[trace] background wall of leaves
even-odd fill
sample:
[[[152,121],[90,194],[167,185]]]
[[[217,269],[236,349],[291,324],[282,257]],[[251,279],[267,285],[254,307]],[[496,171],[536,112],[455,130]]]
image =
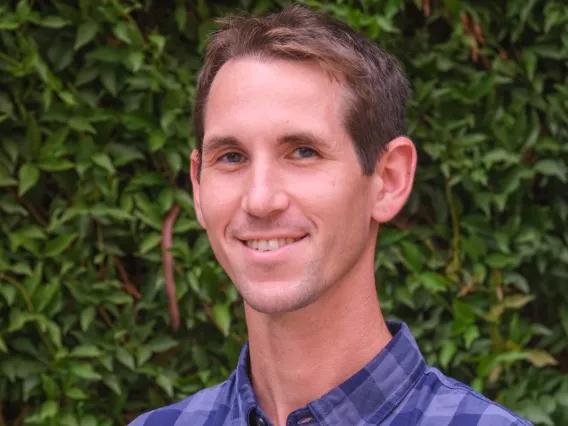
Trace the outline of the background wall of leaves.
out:
[[[268,0],[185,1],[80,0],[76,2],[22,0],[1,2],[0,17],[0,425],[122,425],[141,412],[176,400],[223,380],[233,368],[246,334],[240,297],[213,258],[205,235],[195,220],[188,176],[188,157],[194,144],[190,122],[195,78],[206,36],[214,27],[212,18],[238,8],[262,13],[284,3]],[[387,317],[407,320],[429,362],[541,425],[568,425],[568,194],[568,5],[562,0],[461,1],[457,0],[343,0],[305,2],[343,20],[399,56],[410,76],[415,94],[408,112],[409,135],[416,141],[421,156],[416,187],[404,213],[382,231],[376,256],[377,284]]]

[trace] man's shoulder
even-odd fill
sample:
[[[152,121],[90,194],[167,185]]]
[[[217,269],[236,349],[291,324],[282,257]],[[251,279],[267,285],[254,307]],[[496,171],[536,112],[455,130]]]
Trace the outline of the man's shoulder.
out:
[[[432,367],[427,367],[423,375],[417,384],[415,395],[409,395],[411,399],[416,399],[411,404],[419,409],[422,421],[417,424],[426,426],[435,425],[451,425],[458,424],[462,426],[533,426],[528,420],[522,418],[508,409],[484,396],[469,386],[445,375],[437,369]]]
[[[131,422],[128,426],[169,426],[190,424],[193,426],[198,426],[206,424],[222,425],[229,417],[234,391],[235,382],[233,373],[226,381],[212,387],[204,389],[176,403],[150,411],[141,415]]]

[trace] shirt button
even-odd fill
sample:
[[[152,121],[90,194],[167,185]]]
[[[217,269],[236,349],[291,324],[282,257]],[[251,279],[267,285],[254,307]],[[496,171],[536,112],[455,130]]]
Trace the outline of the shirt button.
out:
[[[255,422],[256,424],[256,426],[267,426],[267,424],[265,420],[261,417],[257,417]]]

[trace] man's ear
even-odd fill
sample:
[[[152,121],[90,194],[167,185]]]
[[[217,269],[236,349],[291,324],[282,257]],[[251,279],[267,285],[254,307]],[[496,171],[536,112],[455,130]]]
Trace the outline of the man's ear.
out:
[[[194,150],[190,157],[190,175],[192,184],[194,205],[196,211],[197,219],[201,226],[206,230],[205,224],[202,213],[200,203],[200,181],[199,177],[200,171],[200,154],[198,150]]]
[[[373,217],[377,222],[382,223],[388,222],[396,216],[403,207],[407,200],[412,189],[416,167],[417,159],[417,155],[415,147],[411,140],[405,137],[398,137],[387,144],[386,149],[377,161],[374,177],[377,183],[375,204],[373,210]]]

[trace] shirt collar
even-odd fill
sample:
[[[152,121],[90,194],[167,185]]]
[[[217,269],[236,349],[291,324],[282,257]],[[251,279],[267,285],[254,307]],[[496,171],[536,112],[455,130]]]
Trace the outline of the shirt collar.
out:
[[[394,409],[412,388],[425,369],[425,362],[413,336],[405,323],[391,321],[387,321],[387,325],[393,338],[367,365],[344,382],[320,398],[309,403],[306,407],[296,410],[290,415],[297,425],[311,417],[316,418],[322,426],[343,426],[347,424],[369,423],[378,424]],[[249,347],[246,343],[241,352],[236,371],[236,379],[239,417],[245,421],[239,424],[246,424],[251,413],[263,416],[260,406],[249,379]]]

